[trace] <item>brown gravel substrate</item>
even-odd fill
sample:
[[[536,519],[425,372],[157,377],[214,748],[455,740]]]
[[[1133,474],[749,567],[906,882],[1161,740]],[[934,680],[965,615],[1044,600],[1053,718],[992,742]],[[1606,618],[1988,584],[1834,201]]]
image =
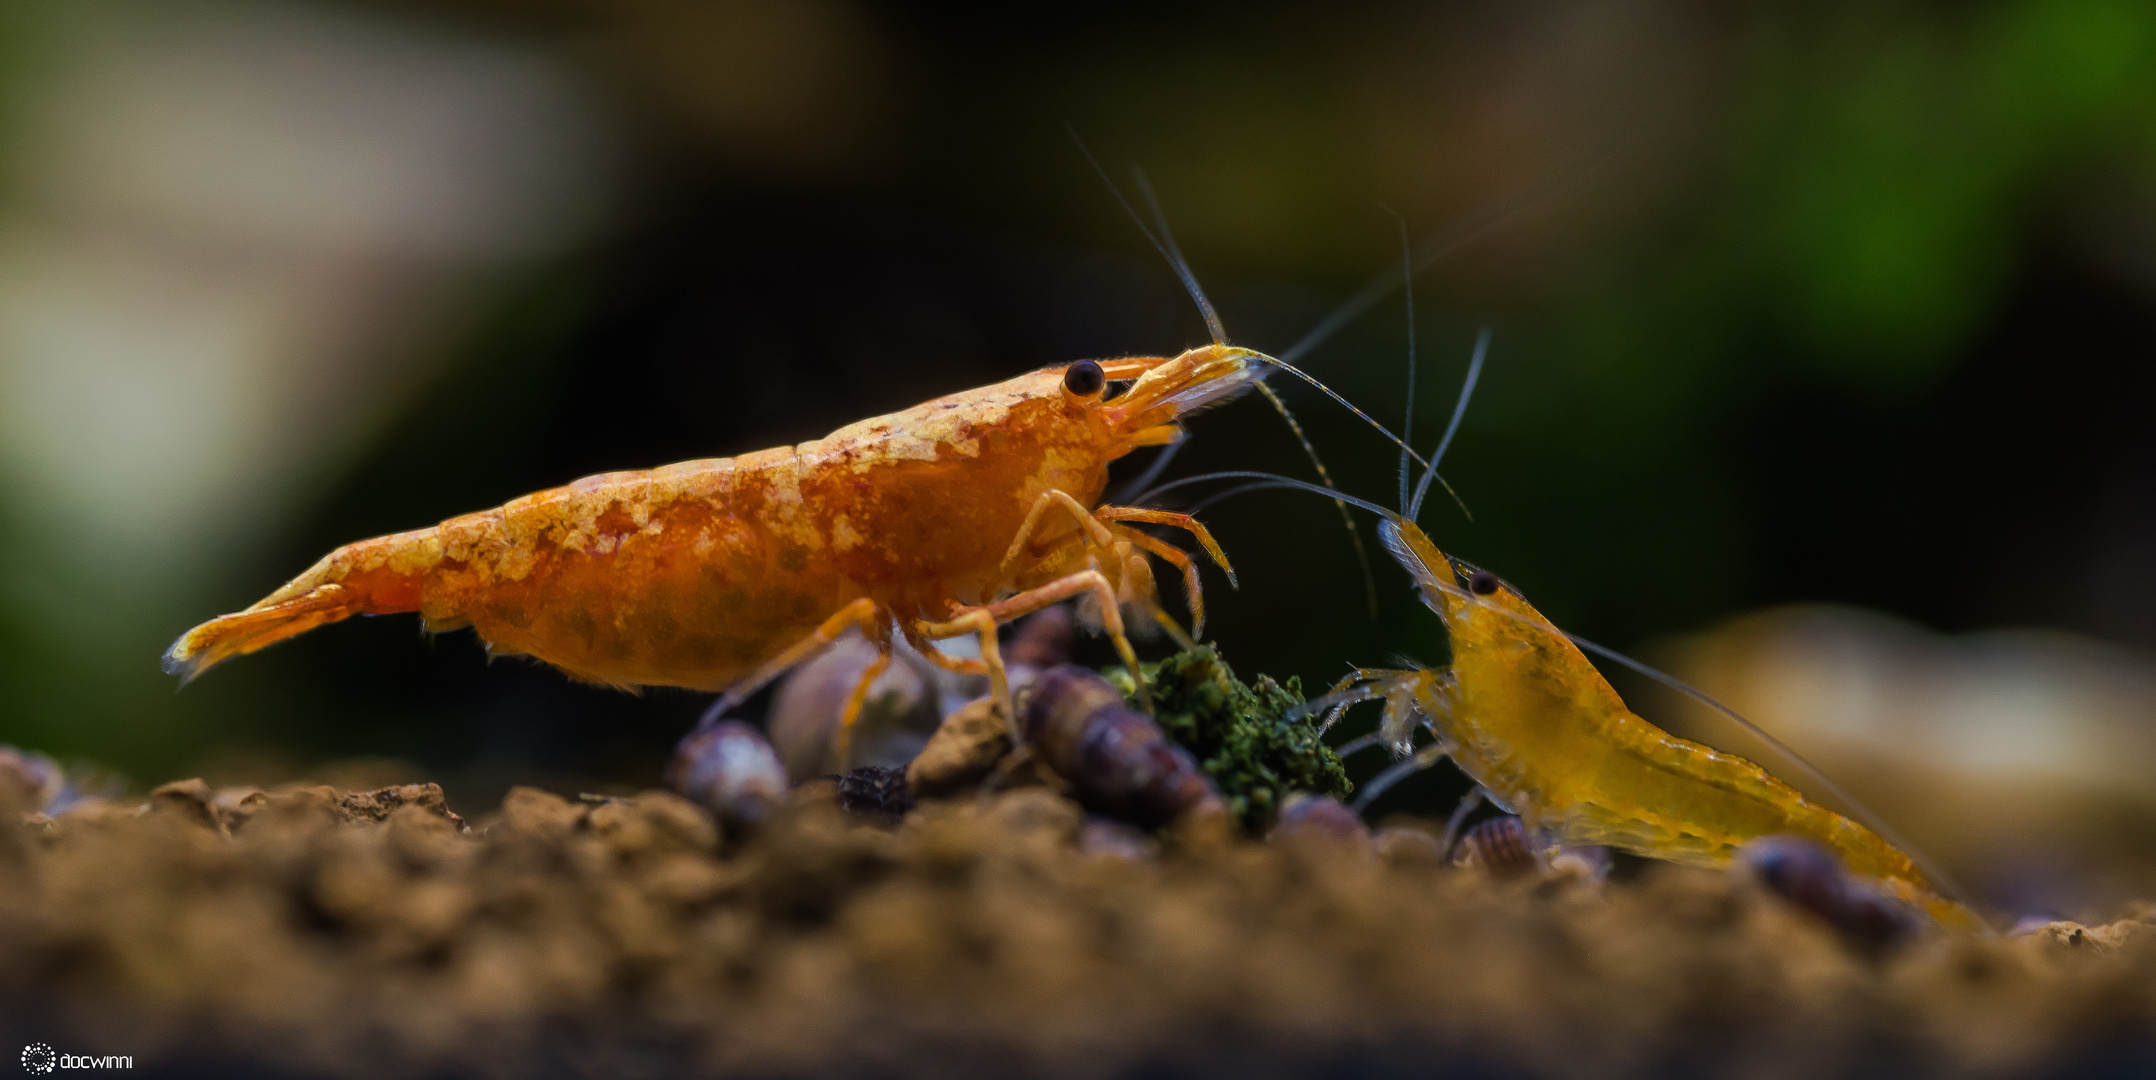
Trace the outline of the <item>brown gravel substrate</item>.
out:
[[[198,782],[161,787],[146,807],[91,804],[51,820],[7,807],[0,843],[0,1051],[35,1040],[72,1054],[130,1054],[136,1076],[658,1076],[1675,1075],[1722,1076],[2123,1075],[2156,1064],[2156,916],[2000,939],[1931,937],[1868,961],[1805,914],[1727,875],[1661,869],[1609,886],[1566,875],[1507,883],[1439,864],[1420,834],[1381,833],[1376,844],[1312,833],[1266,845],[1202,824],[1158,844],[1090,845],[1077,806],[1041,788],[922,806],[893,825],[843,814],[829,785],[807,787],[758,837],[727,837],[695,806],[663,793],[593,804],[522,788],[469,829],[431,784],[356,794],[320,788],[212,793]]]

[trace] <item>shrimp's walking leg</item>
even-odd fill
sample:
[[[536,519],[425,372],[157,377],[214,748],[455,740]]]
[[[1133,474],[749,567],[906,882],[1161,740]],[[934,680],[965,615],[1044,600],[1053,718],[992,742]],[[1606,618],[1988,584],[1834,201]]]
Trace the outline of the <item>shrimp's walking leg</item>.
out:
[[[1440,741],[1427,746],[1412,756],[1393,765],[1365,784],[1352,807],[1358,813],[1364,812],[1374,800],[1402,780],[1433,766],[1451,750],[1451,744]]]
[[[1460,837],[1461,831],[1466,819],[1485,799],[1485,790],[1478,785],[1468,795],[1464,796],[1455,811],[1449,818],[1443,835],[1441,861],[1449,862]]]
[[[837,757],[841,773],[851,768],[850,754],[853,729],[864,706],[867,695],[872,685],[889,667],[892,661],[892,653],[887,641],[860,676],[850,693],[841,714],[837,737]]]
[[[1150,693],[1141,676],[1136,655],[1127,635],[1113,586],[1096,568],[1073,573],[1044,585],[985,606],[982,610],[992,613],[998,622],[1009,621],[1075,597],[1088,591],[1094,592],[1101,600],[1104,629],[1120,658],[1132,673],[1143,708],[1151,713]]]
[[[1148,603],[1149,613],[1180,650],[1187,651],[1197,647],[1197,642],[1192,633],[1184,631],[1180,624],[1155,600]],[[1202,633],[1202,625],[1197,628]]]
[[[1006,671],[1002,662],[997,632],[998,620],[988,607],[967,611],[945,622],[936,623],[920,620],[913,624],[913,631],[929,639],[953,637],[969,632],[977,634],[981,653],[980,661],[990,679],[992,699],[1003,712],[1016,738],[1018,722],[1011,699]],[[932,647],[924,652],[940,651]]]
[[[1417,706],[1414,679],[1395,680],[1384,687],[1384,705],[1378,730],[1379,737],[1398,756],[1404,756],[1412,749],[1414,728],[1423,716]]]
[[[1416,726],[1428,726],[1442,743],[1448,736],[1431,721],[1434,716],[1450,712],[1441,694],[1437,678],[1427,671],[1386,671],[1374,669],[1357,669],[1324,695],[1303,703],[1290,713],[1291,720],[1323,708],[1328,711],[1318,727],[1321,734],[1330,728],[1349,707],[1363,701],[1382,699],[1384,704],[1376,738],[1392,749],[1396,757],[1405,757],[1412,749],[1412,735]]]
[[[1113,585],[1095,568],[1071,574],[1031,590],[970,610],[944,623],[916,622],[913,629],[928,639],[951,637],[970,631],[981,633],[983,660],[989,664],[993,691],[1016,731],[1017,717],[1012,707],[993,627],[1091,591],[1101,599],[1104,627],[1118,653],[1136,679],[1142,708],[1151,712],[1151,696],[1141,677],[1135,653],[1127,637]]]
[[[1167,511],[1130,507],[1103,506],[1096,509],[1092,516],[1103,522],[1132,521],[1163,525],[1184,530],[1190,533],[1227,577],[1232,588],[1239,588],[1235,573],[1224,552],[1206,528],[1191,515]]]
[[[858,627],[866,638],[879,646],[883,661],[888,659],[887,635],[884,631],[884,614],[872,599],[864,597],[853,601],[825,620],[817,629],[729,688],[711,705],[698,724],[699,731],[712,727],[729,712],[781,674],[831,645],[847,628]],[[865,685],[856,687],[855,697],[865,696]],[[857,704],[849,698],[849,711]]]
[[[920,634],[916,625],[905,628],[909,641],[922,656],[941,669],[962,675],[976,677],[985,676],[991,673],[987,664],[983,659],[950,656]]]
[[[1357,668],[1333,686],[1327,693],[1300,703],[1289,710],[1285,717],[1291,723],[1324,709],[1325,714],[1318,726],[1320,736],[1332,727],[1349,708],[1358,703],[1384,697],[1393,683],[1400,677],[1411,673],[1377,669]]]
[[[1094,548],[1114,548],[1119,539],[1151,552],[1178,567],[1183,573],[1187,600],[1193,615],[1193,632],[1186,634],[1158,608],[1157,601],[1147,598],[1157,617],[1181,647],[1189,648],[1202,633],[1204,622],[1202,591],[1195,565],[1188,554],[1142,532],[1128,527],[1112,530],[1102,523],[1106,521],[1138,521],[1176,527],[1191,532],[1228,577],[1232,588],[1236,583],[1235,574],[1223,551],[1202,524],[1185,514],[1136,508],[1108,507],[1088,512],[1082,504],[1061,489],[1051,489],[1037,498],[1010,546],[999,570],[1007,578],[1039,524],[1042,515],[1051,507],[1059,504],[1074,517]],[[1125,576],[1149,578],[1149,574]]]
[[[1192,631],[1186,635],[1181,633],[1181,628],[1172,622],[1165,621],[1165,613],[1159,610],[1157,603],[1153,605],[1155,616],[1164,620],[1163,626],[1169,628],[1172,637],[1177,637],[1179,646],[1186,648],[1192,647],[1191,639],[1202,635],[1205,619],[1202,595],[1196,564],[1189,554],[1151,536],[1126,527],[1113,530],[1120,537],[1176,566],[1183,575],[1187,602],[1193,618]]]
[[[1037,526],[1042,515],[1052,506],[1060,504],[1073,515],[1096,547],[1107,548],[1113,546],[1115,538],[1106,527],[1076,499],[1060,489],[1051,489],[1037,498],[1013,540],[1000,566],[999,574],[1007,579]]]

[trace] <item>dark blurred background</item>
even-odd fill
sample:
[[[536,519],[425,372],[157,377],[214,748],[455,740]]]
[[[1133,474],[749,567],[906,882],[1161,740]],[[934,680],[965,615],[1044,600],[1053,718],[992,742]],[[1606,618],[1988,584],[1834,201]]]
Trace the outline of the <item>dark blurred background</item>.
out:
[[[351,0],[345,3],[17,0],[0,12],[0,741],[105,764],[143,786],[190,773],[262,781],[369,756],[446,781],[453,801],[484,808],[508,783],[644,787],[703,699],[594,690],[519,660],[488,664],[468,633],[425,639],[411,617],[355,620],[222,668],[180,693],[155,660],[188,625],[250,603],[339,543],[479,509],[592,472],[758,450],[1047,363],[1198,345],[1205,333],[1188,299],[1071,143],[1074,127],[1112,171],[1146,168],[1188,257],[1239,343],[1279,351],[1399,256],[1398,213],[1418,235],[1523,199],[1526,208],[1417,280],[1421,440],[1442,429],[1478,326],[1495,328],[1489,370],[1445,471],[1475,517],[1439,501],[1423,520],[1441,545],[1502,573],[1568,629],[1663,658],[1763,714],[1775,708],[1728,674],[1760,660],[1757,618],[1792,603],[1867,669],[1798,664],[1797,683],[1870,693],[1819,737],[1886,761],[1938,765],[1977,789],[2042,757],[2043,783],[2093,783],[2130,808],[2156,797],[2156,424],[2156,7],[2130,0],[1795,4],[1615,3],[1072,5],[1003,11],[826,0],[780,5],[671,0]],[[1208,570],[1213,633],[1237,668],[1328,684],[1351,663],[1443,659],[1442,632],[1382,564],[1376,620],[1333,509],[1305,496],[1270,492],[1207,511],[1243,577],[1239,593]],[[1406,312],[1395,296],[1309,355],[1306,367],[1397,425],[1405,380]],[[1175,473],[1245,467],[1310,475],[1281,422],[1254,398],[1198,418]],[[1280,386],[1348,489],[1390,502],[1394,461],[1383,441],[1301,387]],[[1914,741],[1896,721],[1941,699],[1863,642],[1865,625],[1974,664],[1985,727],[1943,706]]]

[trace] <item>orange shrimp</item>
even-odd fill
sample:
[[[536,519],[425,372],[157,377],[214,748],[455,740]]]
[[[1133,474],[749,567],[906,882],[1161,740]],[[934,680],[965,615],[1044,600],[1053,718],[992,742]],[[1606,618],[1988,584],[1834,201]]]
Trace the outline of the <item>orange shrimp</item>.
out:
[[[997,642],[996,626],[1065,600],[1085,597],[1126,667],[1138,669],[1120,610],[1131,606],[1188,647],[1205,623],[1198,567],[1191,555],[1132,526],[1146,523],[1188,531],[1235,585],[1233,568],[1208,531],[1189,513],[1100,504],[1110,463],[1143,446],[1168,447],[1132,489],[1149,484],[1184,437],[1178,419],[1256,388],[1284,417],[1329,488],[1332,481],[1289,411],[1262,379],[1276,369],[1309,383],[1398,444],[1405,460],[1428,464],[1401,439],[1292,363],[1228,344],[1220,319],[1182,257],[1142,175],[1159,233],[1135,223],[1175,271],[1203,316],[1214,342],[1176,356],[1075,361],[847,426],[820,440],[734,457],[597,475],[432,527],[345,545],[252,607],[190,629],[164,654],[164,669],[189,681],[219,662],[356,614],[420,612],[429,631],[474,627],[493,655],[532,655],[577,679],[631,689],[652,684],[724,691],[700,724],[701,731],[779,675],[856,628],[880,650],[845,702],[837,740],[841,762],[869,688],[889,665],[894,629],[934,663],[991,679],[991,693],[1017,731]],[[1187,636],[1160,607],[1149,554],[1179,569],[1194,626]],[[981,659],[949,658],[928,641],[977,634]],[[1442,241],[1453,248],[1502,219],[1491,218]],[[1322,324],[1292,350],[1307,351],[1338,327]],[[1129,380],[1127,391],[1109,398],[1109,383]]]
[[[925,646],[924,655],[989,678],[1008,715],[1009,698],[995,637],[996,625],[1075,596],[1097,597],[1099,618],[1125,664],[1137,665],[1120,612],[1127,605],[1161,617],[1147,553],[1179,568],[1194,622],[1202,630],[1203,606],[1196,564],[1188,554],[1132,527],[1136,521],[1187,530],[1234,582],[1227,558],[1201,524],[1185,514],[1099,504],[1110,463],[1139,447],[1169,444],[1183,435],[1177,419],[1250,389],[1277,362],[1249,350],[1215,344],[1168,358],[1088,360],[1045,369],[844,427],[823,439],[736,457],[596,475],[429,528],[346,544],[256,605],[188,630],[164,656],[165,670],[191,680],[219,662],[356,614],[418,612],[434,632],[472,626],[493,654],[533,656],[580,680],[628,688],[659,685],[723,691],[715,716],[854,627],[883,650],[848,701],[842,727],[850,727],[870,683],[888,663],[893,629],[914,643],[975,633],[982,659],[962,662]],[[1125,379],[1129,389],[1110,398],[1108,384]]]

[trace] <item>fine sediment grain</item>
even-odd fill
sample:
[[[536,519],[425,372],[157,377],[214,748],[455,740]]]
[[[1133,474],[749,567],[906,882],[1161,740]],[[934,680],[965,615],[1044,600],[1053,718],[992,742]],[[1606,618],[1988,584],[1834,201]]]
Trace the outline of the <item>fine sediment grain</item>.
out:
[[[0,831],[0,1026],[15,1043],[134,1057],[137,1074],[277,1076],[1338,1075],[2108,1075],[2156,1061],[2156,911],[2139,908],[2104,926],[2053,925],[2019,937],[1927,936],[1876,958],[1743,876],[1655,867],[1629,883],[1549,874],[1510,881],[1440,863],[1427,843],[1262,843],[1216,816],[1109,844],[1077,804],[1042,787],[924,803],[901,816],[848,814],[829,783],[804,786],[753,834],[731,835],[700,807],[667,793],[584,801],[521,788],[468,827],[433,784],[351,793],[323,787],[217,791],[185,781],[160,787],[144,805],[89,802],[52,818],[10,805]]]

